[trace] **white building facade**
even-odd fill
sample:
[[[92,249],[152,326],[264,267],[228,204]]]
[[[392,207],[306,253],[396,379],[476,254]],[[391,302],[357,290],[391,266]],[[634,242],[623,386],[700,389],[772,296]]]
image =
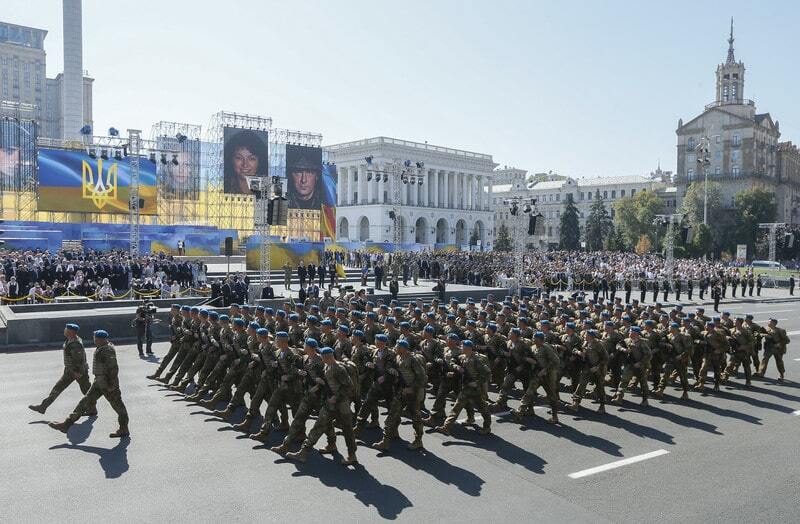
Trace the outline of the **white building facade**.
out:
[[[585,226],[592,205],[597,199],[598,195],[602,198],[609,213],[613,219],[614,213],[613,204],[622,198],[635,196],[636,193],[645,190],[655,191],[668,186],[660,180],[642,176],[616,176],[612,177],[582,178],[578,179],[568,177],[561,180],[547,180],[527,185],[510,185],[496,186],[492,198],[496,231],[503,223],[511,231],[514,222],[507,205],[503,204],[504,199],[514,196],[526,198],[535,198],[537,211],[543,215],[544,227],[538,230],[544,234],[539,235],[526,236],[528,248],[544,250],[558,246],[560,233],[560,220],[568,194],[571,194],[577,208],[581,229]],[[524,223],[525,233],[527,235],[527,223]]]
[[[493,243],[493,214],[491,210],[492,174],[495,165],[490,155],[384,137],[378,137],[324,147],[330,159],[336,163],[338,175],[337,198],[337,241],[394,242],[394,220],[389,216],[394,207],[395,183],[399,189],[400,197],[399,212],[400,242],[424,244],[428,246],[441,245],[467,246],[476,234],[482,249],[489,250]],[[407,183],[402,183],[400,172],[407,172]]]

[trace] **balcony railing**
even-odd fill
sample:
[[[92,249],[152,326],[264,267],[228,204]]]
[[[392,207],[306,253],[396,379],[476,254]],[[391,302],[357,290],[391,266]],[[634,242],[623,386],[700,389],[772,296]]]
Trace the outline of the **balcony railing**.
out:
[[[754,101],[747,99],[741,99],[743,100],[723,101],[716,101],[709,104],[705,105],[705,110],[711,109],[711,108],[729,105],[740,105],[755,106]]]

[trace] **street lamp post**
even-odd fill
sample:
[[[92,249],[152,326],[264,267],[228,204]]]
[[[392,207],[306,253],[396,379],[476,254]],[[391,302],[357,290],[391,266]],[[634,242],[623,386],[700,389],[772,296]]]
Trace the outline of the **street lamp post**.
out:
[[[504,204],[508,205],[511,216],[514,217],[513,224],[513,244],[512,244],[514,264],[513,270],[514,274],[515,286],[514,290],[521,298],[521,290],[523,282],[524,268],[525,236],[524,224],[526,215],[533,215],[539,219],[538,213],[536,213],[536,198],[524,198],[516,196],[504,200]]]

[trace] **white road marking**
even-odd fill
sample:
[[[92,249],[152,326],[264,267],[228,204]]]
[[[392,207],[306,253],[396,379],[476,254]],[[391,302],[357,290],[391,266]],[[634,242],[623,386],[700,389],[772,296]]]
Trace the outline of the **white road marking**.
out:
[[[792,413],[792,414],[796,416],[800,416],[800,410],[797,410]]]
[[[617,468],[664,455],[670,453],[663,449],[613,462],[603,465],[587,469],[569,474],[568,477],[576,479]]]
[[[766,317],[762,318],[755,318],[754,320],[757,322],[762,322],[769,321],[769,320],[774,317]],[[779,322],[789,320],[786,318],[777,318],[776,320]]]
[[[796,358],[798,359],[794,359],[794,361],[799,362],[800,362],[800,358]]]
[[[787,335],[800,335],[800,330],[795,331],[787,332]]]

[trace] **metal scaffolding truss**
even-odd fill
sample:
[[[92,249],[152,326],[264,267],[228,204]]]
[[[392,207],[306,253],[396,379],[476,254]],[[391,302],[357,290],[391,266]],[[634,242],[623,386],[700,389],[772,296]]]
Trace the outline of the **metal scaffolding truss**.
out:
[[[176,150],[179,162],[176,166],[170,159],[158,165],[158,221],[162,224],[200,224],[206,222],[208,218],[207,199],[203,199],[204,180],[202,178],[202,148],[201,144],[202,126],[194,124],[164,121],[160,121],[151,127],[150,138],[153,143]]]
[[[232,194],[224,194],[224,128],[229,127],[262,131],[272,134],[272,119],[268,117],[223,111],[213,114],[207,127],[206,146],[204,153],[203,164],[206,172],[207,210],[208,223],[223,229],[235,229],[241,231],[254,231],[254,200],[252,195]]]

